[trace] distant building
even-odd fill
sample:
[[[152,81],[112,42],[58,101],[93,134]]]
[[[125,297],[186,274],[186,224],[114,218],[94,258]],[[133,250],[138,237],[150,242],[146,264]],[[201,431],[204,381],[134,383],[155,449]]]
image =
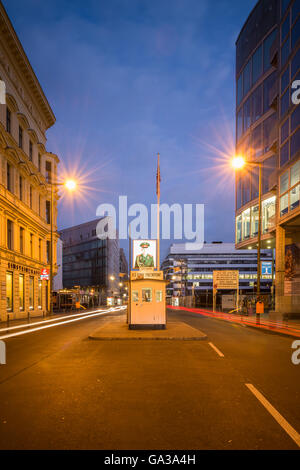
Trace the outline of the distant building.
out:
[[[57,273],[54,278],[53,281],[53,290],[57,292],[58,291],[62,289],[63,289],[63,243],[61,239],[57,239]]]
[[[166,287],[168,296],[185,296],[198,295],[208,292],[212,293],[213,285],[213,270],[239,270],[239,277],[240,291],[244,293],[249,293],[254,291],[255,285],[257,278],[257,254],[256,250],[236,250],[234,243],[219,243],[204,244],[203,249],[199,251],[187,251],[184,244],[175,244],[171,245],[169,254],[167,255],[162,264],[162,269],[165,273],[166,279],[170,280],[170,284]],[[262,275],[261,284],[261,292],[269,292],[272,284],[272,273]],[[267,261],[272,262],[272,250],[263,249],[261,253],[262,262]]]
[[[126,273],[126,276],[123,277],[127,278],[128,276],[128,264],[126,256],[124,251],[123,248],[120,248],[119,268],[119,272],[122,273]]]
[[[59,231],[63,245],[63,287],[68,289],[76,287],[80,287],[81,293],[94,294],[98,304],[106,302],[107,297],[119,297],[119,243],[118,236],[115,240],[109,239],[102,240],[98,238],[96,231],[97,225],[100,219],[99,219]]]

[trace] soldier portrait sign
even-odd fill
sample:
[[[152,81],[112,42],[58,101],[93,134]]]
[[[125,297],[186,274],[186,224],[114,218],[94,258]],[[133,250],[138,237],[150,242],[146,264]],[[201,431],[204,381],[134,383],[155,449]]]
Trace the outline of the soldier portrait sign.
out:
[[[155,269],[157,264],[156,259],[156,240],[133,240],[133,269],[139,269],[141,270],[150,268]]]

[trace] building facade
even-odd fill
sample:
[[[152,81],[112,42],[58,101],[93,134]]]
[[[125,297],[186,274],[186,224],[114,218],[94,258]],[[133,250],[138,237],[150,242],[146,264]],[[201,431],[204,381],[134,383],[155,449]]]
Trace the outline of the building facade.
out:
[[[299,79],[300,59],[300,0],[260,0],[250,14],[240,33],[236,43],[236,153],[249,161],[262,163],[262,248],[276,248],[276,273],[275,277],[276,311],[291,314],[300,312],[300,143],[300,106],[294,103],[292,98],[294,82]],[[258,199],[259,183],[257,166],[246,166],[244,170],[237,172],[236,181],[236,248],[243,249],[257,246],[258,224]]]
[[[239,279],[240,292],[245,294],[254,292],[257,279],[257,251],[248,249],[242,250],[236,250],[234,243],[205,243],[202,249],[198,252],[186,250],[185,244],[175,244],[171,245],[169,253],[162,263],[162,269],[170,283],[167,287],[167,293],[170,297],[199,295],[207,293],[212,297],[213,285],[213,270],[239,270]],[[272,280],[272,271],[267,274],[263,274],[261,281],[261,291],[267,293],[271,292]],[[272,250],[266,249],[262,251],[262,262],[268,262],[272,267]]]
[[[51,178],[56,177],[59,160],[57,156],[46,151],[46,132],[55,122],[55,117],[51,108],[1,2],[0,3],[0,78],[6,85],[6,104],[0,104],[0,289],[0,319],[24,317],[28,315],[39,315],[49,309],[49,281],[40,279],[42,270],[49,270],[50,254],[50,210]],[[57,198],[55,194],[53,209],[54,232],[56,230],[56,214]],[[54,234],[53,256],[54,264],[56,263],[56,235]]]
[[[59,231],[63,245],[63,287],[68,289],[79,287],[82,293],[93,294],[97,297],[98,306],[106,302],[107,297],[119,297],[119,241],[117,236],[116,239],[99,239],[97,235],[97,226],[100,219],[99,219]],[[110,218],[106,217],[107,221]]]

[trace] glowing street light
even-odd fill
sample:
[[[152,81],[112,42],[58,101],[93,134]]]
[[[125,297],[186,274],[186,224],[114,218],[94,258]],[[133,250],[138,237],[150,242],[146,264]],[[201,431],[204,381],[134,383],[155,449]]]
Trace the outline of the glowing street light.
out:
[[[110,278],[111,281],[114,281],[115,280],[115,276],[111,275]]]
[[[242,169],[246,164],[246,163],[245,159],[241,156],[235,156],[231,161],[231,163],[234,169],[239,170],[237,169]]]

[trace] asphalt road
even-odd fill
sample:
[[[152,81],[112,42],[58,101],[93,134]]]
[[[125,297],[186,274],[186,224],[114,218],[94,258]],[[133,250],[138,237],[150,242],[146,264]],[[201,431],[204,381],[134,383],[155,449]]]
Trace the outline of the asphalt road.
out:
[[[116,319],[116,315],[93,318],[7,339],[7,365],[0,366],[0,449],[248,449],[300,449],[285,429],[283,422],[278,423],[269,411],[245,384],[250,384],[263,395],[294,431],[300,433],[300,365],[296,366],[291,363],[292,339],[197,315],[169,312],[169,320],[181,320],[206,333],[209,339],[203,341],[91,341],[87,336],[105,321]]]

